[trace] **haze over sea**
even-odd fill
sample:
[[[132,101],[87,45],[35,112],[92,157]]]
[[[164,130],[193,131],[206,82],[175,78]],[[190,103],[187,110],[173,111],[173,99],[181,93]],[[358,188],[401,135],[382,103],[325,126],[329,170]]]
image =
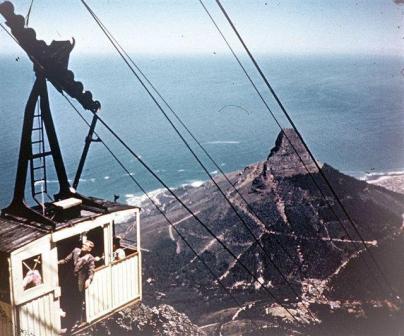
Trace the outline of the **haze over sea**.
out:
[[[257,59],[281,100],[318,160],[327,163],[352,176],[361,177],[370,174],[404,171],[404,118],[403,114],[404,70],[403,58],[382,56],[295,56],[287,55],[269,56],[259,55]],[[279,129],[233,58],[213,54],[209,57],[188,56],[184,57],[153,56],[133,57],[172,107],[226,172],[240,169],[253,162],[264,160],[273,145]],[[116,56],[76,56],[73,51],[69,68],[73,70],[75,75],[102,105],[101,117],[171,186],[176,187],[208,179],[161,113],[120,59]],[[34,80],[31,62],[22,52],[18,61],[12,56],[0,56],[0,129],[2,136],[0,147],[0,206],[5,207],[12,198],[24,109]],[[93,142],[78,190],[84,194],[112,199],[118,193],[123,201],[140,192],[100,143]],[[69,177],[73,179],[88,128],[57,91],[49,84],[51,107]],[[97,131],[148,191],[162,187],[98,124]],[[290,127],[251,66],[247,68],[283,126]],[[54,172],[49,169],[50,193],[57,193]],[[205,157],[200,156],[214,175],[217,170]],[[82,112],[91,121],[91,114],[87,111]]]

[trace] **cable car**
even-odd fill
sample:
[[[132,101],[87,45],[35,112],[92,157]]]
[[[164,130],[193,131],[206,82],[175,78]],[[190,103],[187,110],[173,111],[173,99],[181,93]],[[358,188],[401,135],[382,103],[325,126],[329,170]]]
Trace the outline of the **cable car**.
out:
[[[50,336],[79,331],[104,318],[128,305],[141,301],[142,293],[140,234],[140,208],[102,199],[84,196],[76,191],[91,142],[95,141],[94,132],[100,103],[93,100],[91,92],[83,90],[83,84],[74,80],[74,73],[68,69],[69,55],[75,44],[68,41],[54,41],[49,45],[37,39],[35,30],[25,27],[24,17],[15,14],[13,5],[7,1],[0,4],[0,11],[11,30],[11,34],[33,62],[36,79],[27,103],[25,111],[13,200],[10,205],[0,213],[0,335],[5,336],[27,335]],[[66,93],[94,114],[73,184],[69,183],[52,118],[46,83],[54,85],[58,91]],[[60,189],[53,197],[48,194],[46,160],[52,158]],[[36,205],[28,205],[25,198],[27,174],[31,179],[31,196]],[[131,241],[119,238],[118,234],[128,227],[132,228],[134,237]],[[85,278],[85,285],[77,296],[81,273]]]
[[[139,208],[101,200],[95,200],[107,208],[106,213],[85,207],[78,199],[67,199],[56,203],[61,212],[55,230],[48,231],[32,225],[25,220],[2,216],[0,220],[0,334],[5,336],[14,335],[57,335],[73,322],[69,320],[74,312],[69,311],[76,305],[72,302],[72,286],[76,285],[72,269],[64,265],[58,265],[58,261],[87,240],[94,242],[93,254],[96,260],[96,266],[93,279],[90,285],[85,291],[85,315],[81,327],[84,327],[130,304],[140,301],[142,297],[140,236],[139,229]],[[121,244],[125,254],[124,258],[115,258],[113,247],[114,228],[129,224],[135,226],[137,234],[137,243]],[[63,206],[73,204],[78,215],[72,216],[72,208],[63,209]]]

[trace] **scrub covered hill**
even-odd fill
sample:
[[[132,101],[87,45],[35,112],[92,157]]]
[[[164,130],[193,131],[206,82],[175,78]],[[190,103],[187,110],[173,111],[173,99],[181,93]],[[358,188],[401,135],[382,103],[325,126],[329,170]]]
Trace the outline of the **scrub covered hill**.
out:
[[[281,335],[302,333],[323,334],[326,327],[332,334],[375,335],[383,328],[384,335],[393,335],[402,327],[402,305],[397,296],[404,297],[404,289],[399,280],[404,274],[404,265],[396,256],[404,251],[402,237],[404,206],[404,196],[343,174],[327,164],[319,164],[357,227],[367,247],[377,259],[394,292],[393,294],[372,262],[361,240],[331,194],[294,131],[287,129],[280,133],[266,161],[251,164],[241,171],[229,173],[228,178],[247,201],[248,206],[222,176],[215,178],[257,239],[253,238],[213,184],[209,181],[198,187],[189,186],[177,189],[176,193],[229,248],[237,257],[236,261],[166,192],[154,196],[177,228],[242,305],[241,310],[148,201],[143,204],[142,225],[143,246],[148,250],[144,253],[144,302],[152,304],[169,304],[187,315],[208,334],[242,335],[270,332]],[[248,266],[249,270],[277,297],[277,302],[242,268],[241,263]],[[281,307],[286,307],[295,316],[299,324]],[[313,182],[313,178],[322,191]]]

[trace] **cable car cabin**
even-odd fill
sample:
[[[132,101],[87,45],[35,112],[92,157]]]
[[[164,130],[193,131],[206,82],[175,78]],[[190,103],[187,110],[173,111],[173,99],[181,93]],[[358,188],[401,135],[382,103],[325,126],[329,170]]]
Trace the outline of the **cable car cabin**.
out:
[[[95,132],[97,113],[101,107],[100,101],[93,100],[91,91],[85,91],[82,83],[75,80],[74,73],[67,68],[74,41],[53,41],[49,44],[36,38],[36,32],[26,25],[24,17],[14,13],[14,6],[8,1],[0,2],[0,13],[5,19],[13,38],[26,53],[34,65],[35,81],[25,108],[13,199],[8,207],[0,211],[0,336],[19,335],[50,336],[79,330],[129,304],[142,299],[139,208],[84,196],[76,191],[91,142],[102,142]],[[68,178],[52,117],[47,87],[50,82],[60,93],[65,93],[94,114],[72,186]],[[52,196],[48,187],[48,167],[52,164],[57,177],[59,190]],[[31,195],[37,206],[29,208],[25,195],[28,172],[30,173]],[[132,228],[136,229],[131,233],[134,240],[130,242],[118,240],[115,234]]]
[[[17,335],[48,336],[61,334],[75,323],[78,315],[82,315],[80,329],[107,316],[118,309],[142,299],[141,274],[141,261],[139,219],[139,208],[97,199],[92,199],[108,210],[102,212],[82,205],[81,200],[70,198],[52,204],[58,219],[55,229],[51,232],[12,218],[0,217],[0,336]],[[58,261],[69,255],[74,248],[79,248],[88,240],[93,241],[94,247],[90,253],[94,256],[95,268],[93,278],[89,286],[85,290],[85,304],[76,301],[77,279],[74,274],[73,262],[58,265]],[[126,231],[132,227],[135,239],[130,242],[121,239],[120,247],[113,233]],[[81,314],[80,306],[84,307]]]

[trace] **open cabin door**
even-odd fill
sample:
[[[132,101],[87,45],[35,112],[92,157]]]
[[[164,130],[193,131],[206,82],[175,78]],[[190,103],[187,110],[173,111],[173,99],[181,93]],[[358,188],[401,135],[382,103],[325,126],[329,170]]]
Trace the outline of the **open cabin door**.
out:
[[[39,335],[48,336],[59,335],[61,326],[60,319],[60,287],[58,286],[57,267],[57,257],[56,248],[51,245],[49,235],[32,243],[17,251],[11,255],[12,272],[13,294],[13,299],[15,307],[16,323],[15,335]]]

